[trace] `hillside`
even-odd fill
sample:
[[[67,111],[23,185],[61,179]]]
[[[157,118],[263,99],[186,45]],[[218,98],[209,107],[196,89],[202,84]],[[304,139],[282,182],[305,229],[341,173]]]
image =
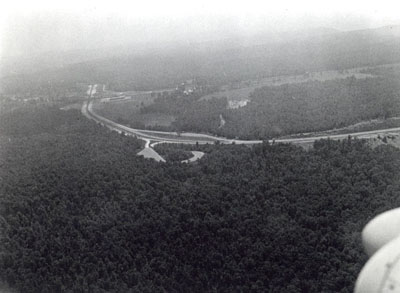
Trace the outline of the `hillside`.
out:
[[[121,56],[116,55],[111,58],[100,58],[95,60],[66,65],[64,68],[50,69],[32,74],[9,75],[2,78],[3,92],[29,91],[38,85],[62,80],[69,85],[80,82],[108,84],[109,88],[119,91],[132,90],[151,90],[169,88],[174,88],[183,81],[195,77],[206,82],[210,86],[217,86],[236,81],[254,79],[271,76],[301,74],[306,72],[331,69],[338,70],[356,67],[400,62],[400,41],[399,26],[394,26],[360,31],[321,33],[316,32],[312,35],[304,34],[297,37],[288,37],[284,39],[266,40],[264,44],[249,42],[247,46],[240,42],[225,42],[206,44],[198,44],[194,43],[172,50],[153,50],[148,54],[125,54]]]

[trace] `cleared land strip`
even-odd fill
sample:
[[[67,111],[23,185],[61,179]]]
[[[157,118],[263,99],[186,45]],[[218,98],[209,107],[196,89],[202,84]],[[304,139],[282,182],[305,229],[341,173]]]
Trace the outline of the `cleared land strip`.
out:
[[[316,141],[314,140],[325,139],[332,139],[339,140],[347,138],[350,136],[359,138],[363,139],[367,139],[375,137],[378,135],[391,133],[400,132],[400,127],[395,127],[397,128],[392,128],[377,130],[358,132],[344,134],[330,135],[326,135],[318,136],[303,138],[297,138],[279,139],[273,140],[277,143],[281,142],[284,143],[308,143]]]

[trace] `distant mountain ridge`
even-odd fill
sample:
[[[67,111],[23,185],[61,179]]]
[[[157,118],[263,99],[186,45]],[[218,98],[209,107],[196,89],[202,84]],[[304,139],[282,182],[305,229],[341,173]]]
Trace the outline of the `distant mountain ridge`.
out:
[[[76,51],[58,55],[47,54],[47,62],[39,58],[33,62],[40,65],[36,70],[26,70],[26,74],[21,77],[34,83],[64,81],[68,83],[93,82],[108,84],[119,90],[148,90],[174,87],[183,81],[195,77],[208,81],[212,84],[219,85],[241,80],[246,80],[278,75],[300,74],[311,71],[344,69],[363,66],[370,66],[400,62],[400,25],[352,31],[342,31],[326,28],[317,28],[303,33],[295,32],[268,37],[268,36],[255,35],[244,38],[231,38],[199,43],[188,43],[179,47],[166,44],[164,48],[142,49],[138,48],[130,49],[118,48],[114,50],[100,50],[92,54]],[[15,77],[23,71],[17,71],[22,65],[16,66],[16,63],[11,63],[3,67],[3,76],[14,74],[2,80],[7,86],[14,82]],[[22,80],[16,80],[17,85]]]
[[[183,43],[179,46],[185,49],[189,48],[202,51],[207,50],[220,50],[233,49],[237,47],[247,47],[278,43],[291,41],[308,40],[314,38],[318,38],[349,35],[350,36],[357,35],[359,36],[400,37],[400,25],[393,25],[376,28],[348,31],[341,31],[333,28],[323,27],[318,27],[311,29],[292,31],[281,33],[260,33],[252,35],[240,35],[236,37],[222,38],[217,37],[211,41]],[[173,51],[179,50],[173,42],[160,48],[156,47],[145,51],[138,48],[130,48],[129,46],[108,48],[101,48],[93,50],[52,51],[39,54],[29,58],[20,56],[3,57],[1,61],[0,76],[5,76],[10,74],[31,73],[51,68],[62,67],[72,64],[91,61],[91,60],[122,56],[146,55],[146,51],[155,52],[162,50]]]

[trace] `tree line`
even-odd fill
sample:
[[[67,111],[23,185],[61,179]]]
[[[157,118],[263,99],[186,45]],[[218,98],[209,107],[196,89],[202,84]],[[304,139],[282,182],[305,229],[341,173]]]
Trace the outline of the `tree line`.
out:
[[[197,95],[186,97],[175,95],[165,96],[155,99],[154,103],[145,107],[141,111],[145,113],[160,113],[172,115],[177,118],[168,130],[183,131],[194,131],[206,133],[212,133],[230,138],[255,139],[269,139],[284,135],[327,130],[344,127],[363,121],[374,119],[386,119],[400,114],[400,85],[394,77],[385,77],[362,79],[351,78],[325,81],[310,81],[303,83],[262,87],[255,90],[250,95],[250,101],[246,106],[235,109],[229,109],[226,98],[203,100]],[[221,122],[221,116],[226,121],[222,126]],[[397,126],[395,121],[390,121],[391,126],[394,122]]]

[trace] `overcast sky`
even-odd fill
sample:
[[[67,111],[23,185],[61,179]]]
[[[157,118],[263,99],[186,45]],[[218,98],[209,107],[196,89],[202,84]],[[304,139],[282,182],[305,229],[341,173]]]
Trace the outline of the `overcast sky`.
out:
[[[287,1],[283,0],[271,1],[228,1],[205,0],[189,1],[178,0],[104,1],[93,1],[73,0],[65,1],[47,0],[25,1],[10,0],[0,6],[0,53],[4,56],[29,55],[49,51],[100,48],[118,46],[132,46],[144,43],[157,45],[169,42],[199,41],[253,34],[262,32],[271,33],[303,30],[320,27],[327,27],[343,30],[349,30],[376,27],[395,24],[400,24],[400,5],[393,1],[353,1],[345,0],[327,1],[315,0]]]

